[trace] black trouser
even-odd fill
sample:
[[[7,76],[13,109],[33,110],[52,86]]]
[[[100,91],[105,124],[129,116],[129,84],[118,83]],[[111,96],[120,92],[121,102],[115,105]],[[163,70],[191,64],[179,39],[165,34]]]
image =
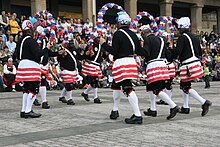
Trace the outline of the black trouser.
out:
[[[98,88],[98,81],[99,83],[98,78],[97,76],[87,76],[87,80],[88,84],[89,84],[94,88]]]
[[[208,88],[210,87],[210,79],[209,75],[206,75],[204,78],[205,83],[205,87]]]
[[[161,81],[157,81],[146,85],[146,90],[149,91],[153,91],[154,94],[157,95],[161,92],[159,91],[163,91],[161,90],[165,89],[166,85],[164,80],[159,80]]]
[[[29,82],[24,82],[24,92],[27,93],[32,93],[35,94],[33,95],[38,94],[39,90],[40,82],[38,81],[27,81]]]
[[[181,82],[180,80],[180,89],[187,94],[189,93],[189,89],[191,89],[191,81],[185,82]]]
[[[165,81],[165,85],[167,90],[171,90],[172,88],[173,78],[171,78]]]
[[[121,86],[123,90],[123,93],[127,96],[134,90],[132,84],[131,80],[129,79],[125,80],[124,80],[118,83],[115,83],[114,79],[111,86],[111,88],[114,90],[121,90]]]

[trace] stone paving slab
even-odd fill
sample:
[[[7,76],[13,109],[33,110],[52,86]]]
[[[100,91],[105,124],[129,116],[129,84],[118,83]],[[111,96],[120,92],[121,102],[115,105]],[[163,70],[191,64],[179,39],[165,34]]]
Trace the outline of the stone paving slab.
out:
[[[35,119],[25,119],[19,118],[19,113],[21,106],[21,92],[9,93],[0,93],[0,146],[17,146],[21,147],[34,146],[98,146],[144,146],[219,146],[220,142],[220,109],[219,105],[220,89],[220,82],[211,82],[211,89],[204,89],[204,83],[193,83],[193,87],[203,96],[207,98],[213,102],[213,106],[211,107],[210,111],[206,117],[201,117],[201,105],[191,97],[189,102],[191,109],[191,113],[188,115],[179,114],[171,121],[165,120],[169,112],[169,107],[164,105],[157,105],[158,117],[154,118],[144,116],[144,121],[143,125],[129,125],[124,123],[124,118],[131,116],[132,112],[127,99],[123,94],[121,94],[122,98],[120,104],[120,118],[114,121],[109,119],[109,114],[112,108],[112,93],[110,89],[99,89],[99,95],[103,102],[102,104],[95,104],[91,101],[86,103],[80,95],[83,90],[74,90],[74,98],[76,102],[76,106],[69,106],[58,101],[60,91],[48,91],[48,101],[51,106],[51,110],[44,110],[39,107],[34,107],[35,110],[43,114],[41,118]],[[136,87],[136,92],[139,98],[139,102],[141,111],[146,110],[149,106],[148,96],[144,87]],[[176,103],[181,106],[182,102],[181,92],[176,84],[174,85],[173,98]]]

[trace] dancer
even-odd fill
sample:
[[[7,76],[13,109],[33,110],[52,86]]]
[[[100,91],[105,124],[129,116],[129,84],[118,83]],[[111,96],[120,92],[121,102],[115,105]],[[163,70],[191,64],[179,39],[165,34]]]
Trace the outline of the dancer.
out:
[[[82,66],[82,74],[86,75],[87,77],[88,82],[89,86],[87,88],[84,92],[82,92],[81,96],[83,96],[86,101],[90,101],[90,99],[88,97],[89,92],[92,90],[93,90],[94,98],[94,103],[96,103],[101,104],[102,102],[98,96],[98,92],[97,94],[98,88],[98,84],[99,78],[103,77],[102,76],[102,72],[100,67],[101,61],[102,63],[101,50],[101,46],[99,43],[99,37],[97,37],[94,39],[94,43],[93,46],[87,46],[87,47],[83,56],[84,60],[85,58],[85,62]]]
[[[130,124],[142,124],[143,119],[140,112],[138,103],[138,99],[134,91],[131,81],[133,79],[137,79],[138,75],[137,65],[135,61],[134,57],[133,57],[137,50],[140,46],[138,38],[135,33],[130,30],[129,26],[131,22],[131,18],[129,16],[126,12],[120,12],[118,13],[117,24],[118,29],[115,33],[113,37],[112,46],[108,46],[104,39],[100,37],[100,43],[104,49],[114,56],[114,60],[115,60],[112,70],[112,75],[114,80],[113,80],[111,88],[113,89],[113,110],[112,110],[110,115],[110,119],[116,119],[119,117],[118,106],[119,105],[121,88],[121,86],[126,97],[128,97],[129,103],[130,103],[134,113],[130,118],[125,118],[125,123]]]
[[[49,109],[50,107],[46,98],[47,88],[46,90],[47,82],[47,77],[49,73],[49,67],[48,58],[48,54],[45,54],[45,55],[41,57],[40,67],[41,69],[41,79],[39,91],[41,98],[42,108],[45,109]],[[45,48],[46,44],[46,39],[45,37],[42,41],[42,42],[39,46],[43,49]],[[40,106],[41,104],[39,102],[37,98],[36,98],[33,104],[36,106]],[[52,54],[51,50],[50,52],[49,50],[49,54]]]
[[[20,61],[18,67],[16,75],[16,81],[23,81],[24,83],[24,87],[22,105],[22,109],[20,115],[20,117],[25,118],[36,118],[41,116],[41,114],[36,113],[32,111],[32,106],[37,94],[39,91],[39,86],[41,79],[41,70],[39,65],[41,56],[42,56],[47,53],[50,48],[50,44],[49,42],[43,50],[39,48],[37,42],[33,37],[33,25],[29,20],[25,20],[22,24],[23,35],[24,35],[22,39],[19,41],[17,51],[17,57]]]
[[[198,94],[191,86],[191,81],[195,80],[202,77],[203,76],[203,72],[201,64],[199,58],[202,54],[202,50],[200,45],[200,41],[190,32],[190,19],[187,17],[181,17],[177,22],[179,31],[181,35],[178,39],[177,41],[177,45],[175,49],[170,50],[174,59],[179,59],[181,63],[180,72],[180,80],[181,78],[180,85],[180,89],[182,89],[183,93],[182,93],[184,101],[184,103],[181,109],[180,113],[186,114],[190,114],[190,109],[188,103],[188,96],[191,96],[198,101],[202,106],[202,111],[201,115],[204,116],[207,114],[212,103],[208,100],[205,99]]]
[[[59,55],[57,58],[58,63],[59,61],[61,71],[60,75],[62,79],[62,82],[65,84],[65,88],[62,89],[61,95],[59,99],[59,101],[62,101],[63,103],[67,103],[67,105],[75,105],[75,102],[73,101],[72,92],[73,88],[74,90],[74,83],[76,82],[76,78],[78,74],[77,61],[76,57],[74,56],[73,51],[67,49],[62,46],[60,46],[59,52],[58,50]],[[68,100],[66,100],[65,96],[67,96]]]
[[[153,34],[149,26],[148,28],[144,28],[146,29],[142,31],[142,36],[144,40],[144,43],[143,48],[138,51],[138,54],[144,56],[147,63],[146,73],[147,75],[146,79],[148,84],[147,85],[147,89],[149,93],[151,105],[151,108],[148,109],[148,111],[144,111],[144,114],[148,116],[156,116],[157,114],[156,108],[155,105],[155,100],[156,96],[157,96],[164,101],[169,104],[170,108],[170,113],[167,117],[168,121],[169,120],[177,115],[176,114],[179,112],[179,108],[170,98],[163,90],[166,86],[165,81],[169,79],[169,73],[168,68],[164,60],[165,58],[166,44],[165,44],[163,39],[158,37]]]

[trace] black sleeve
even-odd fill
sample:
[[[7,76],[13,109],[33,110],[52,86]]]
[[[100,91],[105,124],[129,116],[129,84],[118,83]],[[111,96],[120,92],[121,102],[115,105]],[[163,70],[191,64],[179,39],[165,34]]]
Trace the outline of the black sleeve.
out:
[[[59,55],[58,52],[53,52],[50,50],[48,50],[48,56],[50,57],[54,57]]]
[[[102,46],[103,49],[113,55],[116,55],[118,51],[118,50],[120,47],[120,37],[119,37],[117,32],[116,32],[113,37],[112,44],[112,46],[107,46],[109,45],[105,42]]]
[[[60,62],[61,60],[61,55],[58,55],[57,57],[57,61]]]
[[[144,56],[146,58],[148,58],[150,55],[151,50],[150,47],[150,43],[151,45],[150,40],[149,38],[145,38],[144,40],[144,44],[143,48],[140,47],[137,53],[139,54],[137,55]]]
[[[140,42],[138,40],[135,47],[136,47],[135,53],[138,54],[139,50],[141,49]]]
[[[28,46],[32,49],[29,51],[31,51],[33,55],[35,55],[36,58],[40,58],[41,57],[45,54],[47,53],[48,49],[47,48],[41,49],[39,47],[36,41],[37,40],[31,39],[29,39],[29,45],[31,46]]]

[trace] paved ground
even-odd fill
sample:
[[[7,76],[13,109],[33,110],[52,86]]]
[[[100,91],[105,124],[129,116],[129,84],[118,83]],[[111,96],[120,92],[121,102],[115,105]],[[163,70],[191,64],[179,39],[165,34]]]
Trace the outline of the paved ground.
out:
[[[132,112],[127,99],[122,95],[120,106],[120,118],[114,121],[109,119],[109,114],[112,107],[112,93],[110,89],[99,89],[99,95],[103,102],[102,104],[95,104],[91,102],[85,102],[80,96],[81,90],[74,90],[74,96],[76,104],[75,106],[69,106],[58,101],[58,98],[60,91],[48,91],[48,99],[51,106],[50,110],[44,110],[39,107],[34,107],[34,110],[43,114],[42,118],[32,119],[23,119],[19,117],[19,113],[21,106],[21,92],[11,93],[0,93],[0,146],[35,146],[39,147],[48,146],[80,146],[84,147],[91,146],[98,146],[102,147],[109,146],[144,146],[205,146],[209,147],[214,146],[219,146],[220,142],[220,105],[219,101],[220,97],[220,82],[211,82],[211,89],[204,89],[204,83],[193,83],[193,87],[204,97],[212,101],[213,105],[210,110],[207,116],[201,118],[201,105],[191,97],[190,100],[191,113],[188,115],[179,114],[171,121],[166,120],[169,110],[168,106],[157,106],[159,116],[155,118],[144,116],[144,123],[141,125],[129,125],[124,123],[124,118],[131,116]],[[141,112],[149,107],[149,101],[146,93],[144,87],[136,87],[136,91],[139,98],[139,101]],[[175,84],[173,98],[176,103],[181,106],[182,104],[181,92]]]

